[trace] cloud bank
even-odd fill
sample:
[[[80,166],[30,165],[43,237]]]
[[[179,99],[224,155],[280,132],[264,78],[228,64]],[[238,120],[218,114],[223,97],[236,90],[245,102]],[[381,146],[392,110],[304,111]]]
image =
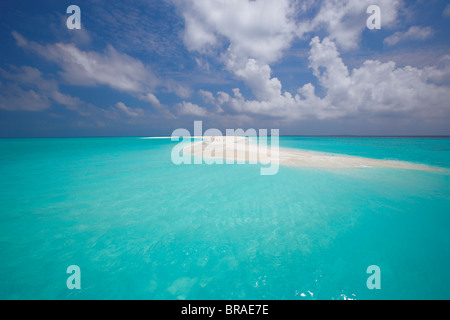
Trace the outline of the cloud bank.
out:
[[[365,11],[372,1],[347,0],[343,1],[321,1],[319,7],[312,1],[299,2],[286,1],[226,1],[192,0],[178,3],[185,21],[184,42],[188,50],[207,56],[214,52],[219,52],[220,59],[224,66],[235,78],[244,82],[254,95],[254,99],[246,99],[239,88],[232,89],[232,94],[222,91],[215,93],[201,90],[201,95],[206,105],[211,104],[217,111],[267,116],[288,121],[307,119],[333,119],[347,117],[398,116],[403,114],[407,116],[440,117],[448,114],[447,102],[450,97],[450,88],[438,80],[446,79],[450,65],[426,67],[422,69],[408,66],[399,69],[394,62],[383,62],[376,60],[366,60],[359,67],[349,70],[339,52],[357,48],[368,16]],[[309,35],[318,32],[328,34],[321,40],[317,35],[310,40],[309,66],[321,88],[317,88],[311,83],[302,84],[295,92],[284,91],[280,80],[272,75],[271,65],[281,59],[295,39],[307,39]],[[410,39],[423,40],[433,36],[432,28],[414,26],[404,32],[397,32],[384,40],[390,46]],[[388,29],[395,26],[402,4],[401,0],[387,1],[382,0],[377,4],[383,8],[382,27]],[[296,22],[295,16],[306,14],[314,9],[318,12],[313,18]]]

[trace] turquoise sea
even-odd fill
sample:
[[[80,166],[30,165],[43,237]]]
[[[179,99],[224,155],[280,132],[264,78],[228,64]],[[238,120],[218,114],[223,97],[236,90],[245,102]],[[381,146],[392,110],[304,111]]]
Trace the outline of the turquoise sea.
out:
[[[0,139],[0,299],[345,299],[450,299],[450,139],[416,138],[331,138],[282,137],[279,146],[384,159],[394,159],[427,164],[447,169],[433,172],[386,168],[326,169],[281,167],[276,176],[261,176],[259,165],[174,165],[169,157],[176,142],[135,138],[9,139]],[[68,290],[66,268],[75,264],[81,269],[81,289]],[[366,284],[368,277],[367,268],[372,265],[380,266],[381,289],[369,290]]]

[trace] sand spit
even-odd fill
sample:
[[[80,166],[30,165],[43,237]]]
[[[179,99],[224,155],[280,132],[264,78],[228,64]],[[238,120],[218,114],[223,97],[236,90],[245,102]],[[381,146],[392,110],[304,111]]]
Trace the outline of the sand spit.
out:
[[[385,160],[375,159],[353,156],[321,153],[317,152],[283,148],[266,148],[258,145],[250,139],[246,137],[214,136],[202,137],[203,141],[192,142],[183,148],[183,153],[189,154],[206,159],[222,159],[232,161],[239,161],[249,163],[260,163],[264,164],[275,163],[282,165],[294,167],[333,168],[369,168],[373,167],[394,168],[428,171],[436,171],[439,169],[430,166],[403,161]]]

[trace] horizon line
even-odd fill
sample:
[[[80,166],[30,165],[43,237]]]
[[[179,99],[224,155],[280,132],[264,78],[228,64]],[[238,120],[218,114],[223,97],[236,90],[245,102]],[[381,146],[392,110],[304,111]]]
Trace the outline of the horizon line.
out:
[[[450,135],[355,135],[344,134],[328,135],[292,135],[288,134],[286,135],[279,135],[279,137],[288,137],[323,138],[450,138]],[[0,137],[0,139],[71,139],[94,138],[171,138],[171,136],[157,136],[147,135],[143,136],[135,135],[126,136],[104,135],[100,135],[98,136],[40,136],[32,137],[34,136],[14,137],[15,136],[7,137]],[[272,136],[269,133],[267,136],[268,137]]]

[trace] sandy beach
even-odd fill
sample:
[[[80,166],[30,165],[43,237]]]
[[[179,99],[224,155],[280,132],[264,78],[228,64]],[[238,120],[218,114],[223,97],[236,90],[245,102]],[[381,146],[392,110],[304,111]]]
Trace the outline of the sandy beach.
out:
[[[428,171],[436,171],[437,168],[425,165],[402,161],[376,159],[353,156],[321,153],[312,151],[283,148],[274,148],[259,146],[251,138],[235,136],[204,136],[202,141],[193,142],[183,148],[183,153],[189,154],[207,159],[231,161],[262,164],[277,163],[281,165],[295,167],[334,168],[369,168],[374,167],[395,168]]]

